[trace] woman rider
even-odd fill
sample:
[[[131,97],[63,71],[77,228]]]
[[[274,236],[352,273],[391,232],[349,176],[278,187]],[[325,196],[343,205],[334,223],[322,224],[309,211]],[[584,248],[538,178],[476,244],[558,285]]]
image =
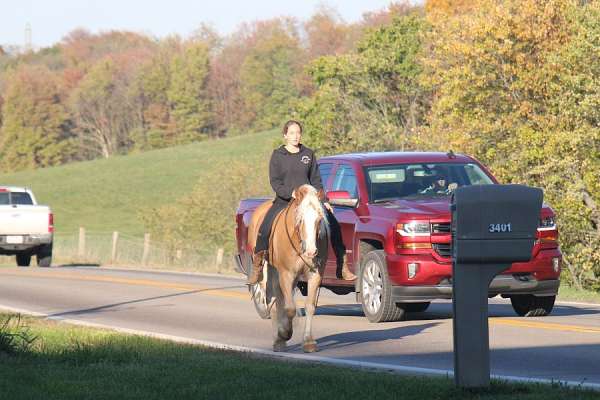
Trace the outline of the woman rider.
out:
[[[298,121],[290,120],[284,124],[283,133],[285,144],[274,150],[270,160],[269,169],[270,184],[275,192],[276,196],[259,229],[253,259],[253,267],[252,272],[248,279],[248,284],[255,284],[262,279],[262,265],[268,249],[270,232],[274,220],[278,213],[287,207],[293,196],[293,190],[304,184],[310,184],[318,190],[324,189],[322,183],[314,152],[309,148],[301,144],[302,126]],[[347,280],[355,280],[356,276],[349,270],[346,262],[345,249],[341,240],[341,234],[334,235],[332,231],[333,250],[342,249],[339,255],[337,251],[338,260],[343,259],[343,264],[341,270],[341,278]],[[325,202],[324,205],[328,213],[327,217],[331,225],[338,226],[329,203]]]

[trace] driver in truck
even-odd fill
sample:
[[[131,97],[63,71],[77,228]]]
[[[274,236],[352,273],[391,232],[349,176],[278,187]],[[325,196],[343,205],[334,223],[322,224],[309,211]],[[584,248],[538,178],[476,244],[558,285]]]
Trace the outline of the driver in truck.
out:
[[[436,171],[432,171],[433,173],[433,181],[429,186],[419,192],[422,194],[432,194],[447,195],[452,193],[458,186],[456,183],[452,183],[448,184],[448,180],[445,173]]]

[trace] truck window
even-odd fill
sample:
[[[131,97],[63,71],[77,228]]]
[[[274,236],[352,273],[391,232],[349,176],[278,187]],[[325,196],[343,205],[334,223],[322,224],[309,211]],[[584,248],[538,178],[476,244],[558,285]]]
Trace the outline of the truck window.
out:
[[[9,193],[7,192],[0,192],[0,205],[6,205],[10,204],[9,197]]]
[[[332,190],[337,191],[347,191],[353,199],[358,197],[358,192],[357,179],[353,169],[347,165],[340,165],[337,169],[333,185]]]
[[[29,194],[25,192],[11,192],[11,204],[24,205],[33,205],[33,202]]]
[[[489,184],[493,184],[492,179],[477,165],[473,163],[464,164],[452,163],[428,163],[424,164],[405,164],[365,167],[370,202],[386,201],[403,198],[419,198],[449,196],[457,188],[463,186]]]
[[[319,163],[318,166],[323,186],[326,191],[328,188],[327,184],[333,168],[334,164],[330,163]]]

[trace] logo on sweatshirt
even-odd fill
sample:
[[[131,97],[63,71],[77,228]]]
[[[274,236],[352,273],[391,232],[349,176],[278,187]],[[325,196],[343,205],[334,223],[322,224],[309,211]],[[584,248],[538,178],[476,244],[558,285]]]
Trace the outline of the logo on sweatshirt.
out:
[[[305,164],[309,164],[311,160],[310,157],[305,155],[301,158],[301,162]]]

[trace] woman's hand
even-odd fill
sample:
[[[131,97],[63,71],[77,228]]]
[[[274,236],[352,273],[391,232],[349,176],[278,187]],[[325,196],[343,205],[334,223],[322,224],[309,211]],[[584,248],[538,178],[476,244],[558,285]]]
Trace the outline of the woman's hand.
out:
[[[333,213],[333,209],[331,205],[329,204],[331,203],[325,202],[323,204],[326,209],[330,212]]]

